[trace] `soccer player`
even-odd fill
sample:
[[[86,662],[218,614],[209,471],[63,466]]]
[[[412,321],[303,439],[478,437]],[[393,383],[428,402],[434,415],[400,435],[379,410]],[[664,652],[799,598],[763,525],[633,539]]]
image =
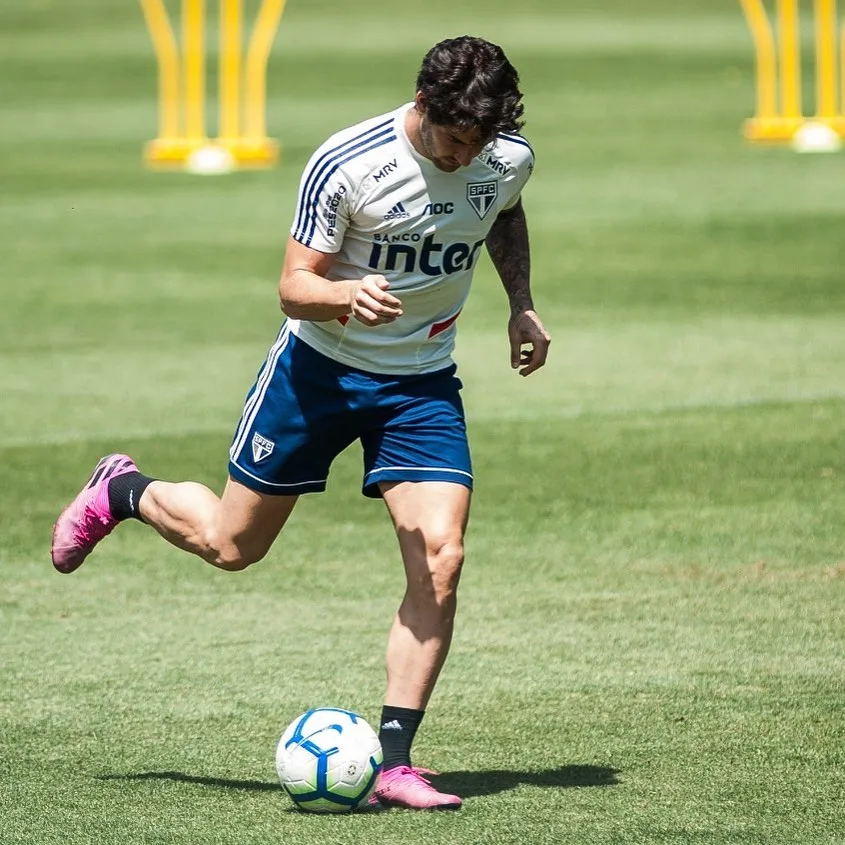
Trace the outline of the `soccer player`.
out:
[[[155,529],[167,541],[224,570],[241,570],[264,558],[302,494],[324,491],[331,461],[355,439],[363,444],[363,495],[383,498],[397,535],[408,585],[389,633],[386,656],[387,686],[379,731],[386,761],[375,792],[382,805],[420,809],[460,807],[461,797],[437,791],[424,770],[411,766],[411,746],[450,646],[473,479],[459,381],[452,358],[456,327],[482,247],[486,248],[505,289],[511,312],[508,328],[511,366],[525,377],[545,364],[550,338],[534,310],[529,283],[529,238],[520,194],[534,167],[533,149],[521,135],[523,107],[518,74],[499,46],[468,35],[437,43],[422,60],[413,102],[334,134],[315,151],[303,173],[279,286],[281,308],[287,317],[249,394],[230,449],[227,482],[221,496],[194,482],[171,483],[143,475],[129,456],[116,454],[103,458],[81,492],[60,515],[53,532],[52,559],[57,571],[71,573],[121,520],[135,518]]]

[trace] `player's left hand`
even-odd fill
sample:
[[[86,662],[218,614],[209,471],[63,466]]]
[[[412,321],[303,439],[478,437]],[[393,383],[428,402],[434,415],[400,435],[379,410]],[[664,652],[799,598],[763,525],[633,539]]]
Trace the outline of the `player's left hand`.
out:
[[[551,338],[536,313],[532,310],[526,310],[513,315],[509,322],[508,327],[511,355],[511,365],[513,369],[519,369],[519,374],[524,377],[529,375],[544,365],[546,361]]]

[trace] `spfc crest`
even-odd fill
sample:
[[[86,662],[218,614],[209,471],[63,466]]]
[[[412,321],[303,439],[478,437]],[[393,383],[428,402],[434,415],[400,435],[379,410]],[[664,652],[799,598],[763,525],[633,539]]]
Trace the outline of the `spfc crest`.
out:
[[[275,444],[258,433],[254,433],[252,440],[252,451],[254,462],[258,463],[268,457],[274,449]]]
[[[498,181],[487,181],[489,182],[471,183],[467,184],[467,199],[480,219],[484,219],[496,200],[498,195]]]

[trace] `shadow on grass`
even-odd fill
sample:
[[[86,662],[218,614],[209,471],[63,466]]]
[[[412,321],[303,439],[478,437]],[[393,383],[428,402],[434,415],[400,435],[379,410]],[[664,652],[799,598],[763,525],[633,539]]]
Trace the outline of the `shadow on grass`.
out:
[[[565,765],[558,768],[536,772],[523,772],[510,770],[458,771],[445,772],[435,777],[434,782],[438,789],[456,793],[464,797],[490,795],[510,790],[522,785],[553,789],[614,786],[619,783],[616,769],[587,765]],[[279,791],[283,788],[278,782],[228,779],[193,775],[175,771],[160,771],[123,774],[106,774],[97,776],[97,780],[167,780],[235,790],[264,791]]]
[[[522,785],[551,789],[602,787],[617,785],[619,781],[616,776],[619,770],[605,767],[588,765],[565,765],[557,768],[535,772],[506,770],[468,771],[452,771],[443,773],[434,779],[438,789],[456,793],[464,797],[490,795],[510,790]]]
[[[239,780],[200,776],[174,771],[162,771],[158,772],[144,772],[124,774],[107,774],[95,776],[99,780],[123,780],[127,781],[164,780],[189,783],[218,788],[255,791],[282,791],[281,784],[277,781]]]

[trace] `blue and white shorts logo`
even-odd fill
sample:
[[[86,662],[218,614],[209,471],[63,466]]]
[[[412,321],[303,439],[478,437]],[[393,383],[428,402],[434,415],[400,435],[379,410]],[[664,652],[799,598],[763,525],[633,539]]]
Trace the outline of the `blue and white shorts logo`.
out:
[[[487,214],[496,201],[498,194],[498,181],[489,181],[491,182],[471,183],[467,184],[467,199],[480,219],[484,219]]]
[[[252,441],[252,451],[254,463],[258,463],[270,456],[274,449],[275,444],[271,441],[256,432],[253,436]]]

